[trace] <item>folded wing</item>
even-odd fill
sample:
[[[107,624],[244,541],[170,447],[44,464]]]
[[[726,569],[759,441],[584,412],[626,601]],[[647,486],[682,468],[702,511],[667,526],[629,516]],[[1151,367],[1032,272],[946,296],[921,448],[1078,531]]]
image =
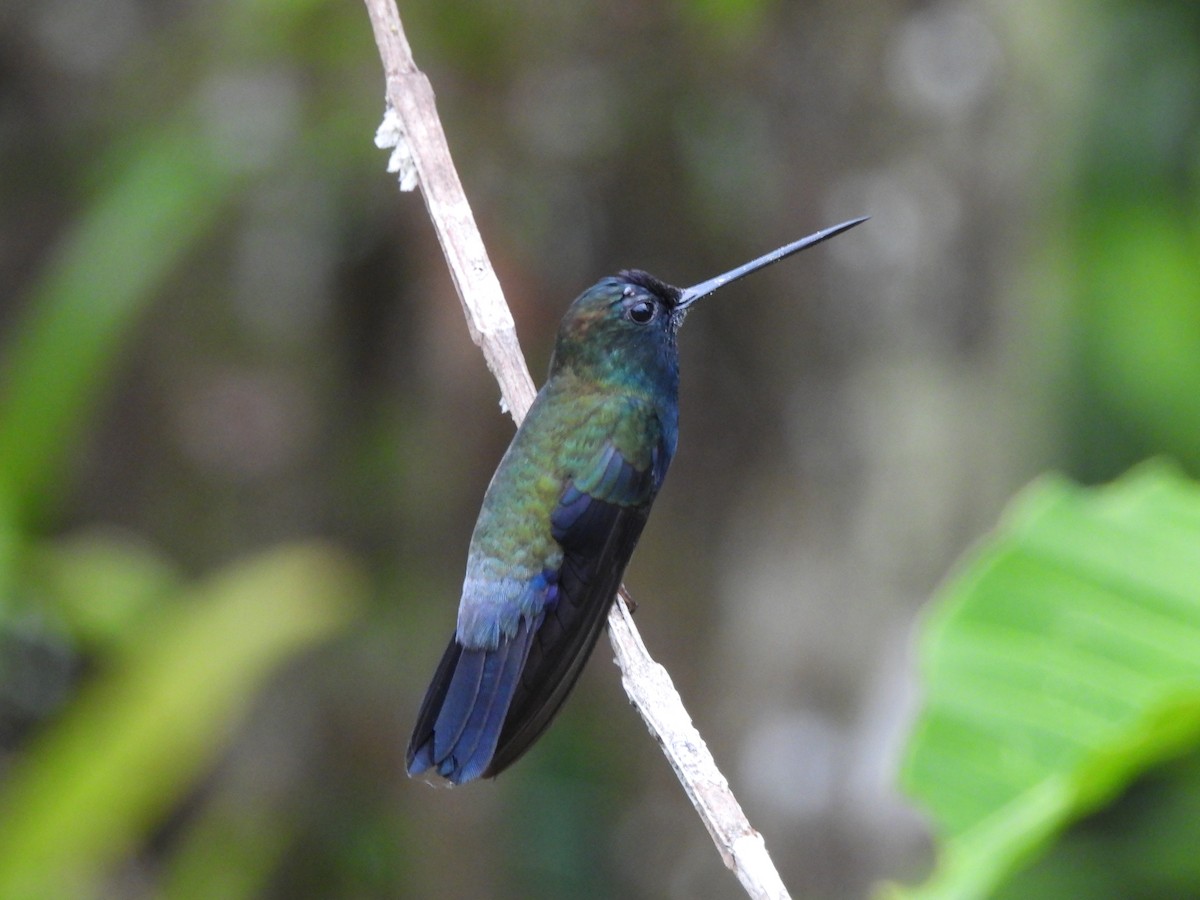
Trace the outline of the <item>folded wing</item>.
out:
[[[669,461],[669,450],[654,414],[643,409],[601,447],[597,454],[566,481],[550,518],[551,533],[562,554],[555,554],[556,567],[522,580],[514,577],[497,559],[471,559],[462,600],[472,625],[464,634],[462,613],[459,630],[449,644],[422,705],[406,757],[410,776],[432,769],[454,784],[495,775],[512,764],[542,733],[562,705],[592,652]]]

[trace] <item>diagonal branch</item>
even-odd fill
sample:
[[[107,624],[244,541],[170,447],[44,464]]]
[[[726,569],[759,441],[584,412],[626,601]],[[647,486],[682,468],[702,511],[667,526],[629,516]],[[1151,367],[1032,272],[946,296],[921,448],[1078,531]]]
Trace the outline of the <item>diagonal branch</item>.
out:
[[[394,0],[366,0],[386,76],[386,95],[389,113],[376,143],[384,143],[391,128],[398,144],[388,169],[399,170],[412,166],[460,298],[472,339],[482,350],[486,362],[500,386],[502,396],[518,425],[537,394],[516,337],[514,322],[484,246],[452,159],[436,107],[433,90],[428,79],[414,64]]]
[[[376,139],[378,145],[395,148],[388,170],[401,172],[401,187],[408,190],[419,184],[458,292],[470,332],[500,386],[502,396],[518,425],[536,393],[517,340],[514,324],[451,159],[428,78],[415,67],[394,0],[365,0],[385,71],[388,113]],[[629,596],[623,587],[608,617],[609,632],[626,692],[659,743],[722,856],[751,897],[778,900],[789,896],[769,857],[762,836],[752,828],[688,714],[666,670],[650,657],[633,623],[627,604]]]

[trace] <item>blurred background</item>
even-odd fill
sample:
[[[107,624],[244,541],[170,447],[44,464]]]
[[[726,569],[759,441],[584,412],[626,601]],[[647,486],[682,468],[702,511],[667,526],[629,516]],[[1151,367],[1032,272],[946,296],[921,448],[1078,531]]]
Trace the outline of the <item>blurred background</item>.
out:
[[[418,704],[453,625],[468,540],[483,491],[513,429],[466,327],[420,197],[399,194],[371,137],[383,114],[383,77],[364,8],[356,3],[59,0],[0,6],[0,883],[11,897],[730,897],[740,893],[623,691],[604,640],[556,726],[499,781],[440,791],[405,777],[402,755]],[[816,229],[865,213],[871,223],[705,301],[682,331],[681,448],[627,577],[646,644],[672,674],[692,715],[796,897],[865,897],[881,879],[920,880],[932,854],[922,816],[893,787],[895,764],[918,699],[911,644],[924,600],[1024,483],[1049,468],[1097,483],[1156,453],[1200,476],[1200,10],[1191,0],[855,2],[740,1],[579,3],[404,0],[400,9],[418,63],[432,79],[452,150],[539,382],[561,311],[596,278],[630,266],[688,285]]]

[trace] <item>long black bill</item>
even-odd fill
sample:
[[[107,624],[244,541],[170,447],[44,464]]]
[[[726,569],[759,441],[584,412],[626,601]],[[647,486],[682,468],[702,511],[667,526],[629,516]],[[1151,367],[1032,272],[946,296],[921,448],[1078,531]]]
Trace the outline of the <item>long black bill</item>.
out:
[[[680,297],[674,308],[678,310],[687,308],[697,300],[714,292],[725,285],[835,236],[868,220],[870,216],[863,216],[820,231],[774,250],[754,260],[723,274],[682,290]]]

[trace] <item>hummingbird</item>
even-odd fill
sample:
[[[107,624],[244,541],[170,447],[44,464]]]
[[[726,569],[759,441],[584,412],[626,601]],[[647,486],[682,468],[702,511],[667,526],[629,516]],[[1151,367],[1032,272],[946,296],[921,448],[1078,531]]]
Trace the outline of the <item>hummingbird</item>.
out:
[[[454,785],[497,775],[518,759],[541,735],[569,695],[594,647],[677,447],[679,369],[676,336],[692,304],[721,287],[867,221],[863,216],[815,233],[713,278],[682,290],[639,270],[625,270],[597,282],[572,302],[558,328],[549,374],[491,479],[471,538],[456,627],[422,703],[406,755],[408,775],[417,776],[429,770]]]

